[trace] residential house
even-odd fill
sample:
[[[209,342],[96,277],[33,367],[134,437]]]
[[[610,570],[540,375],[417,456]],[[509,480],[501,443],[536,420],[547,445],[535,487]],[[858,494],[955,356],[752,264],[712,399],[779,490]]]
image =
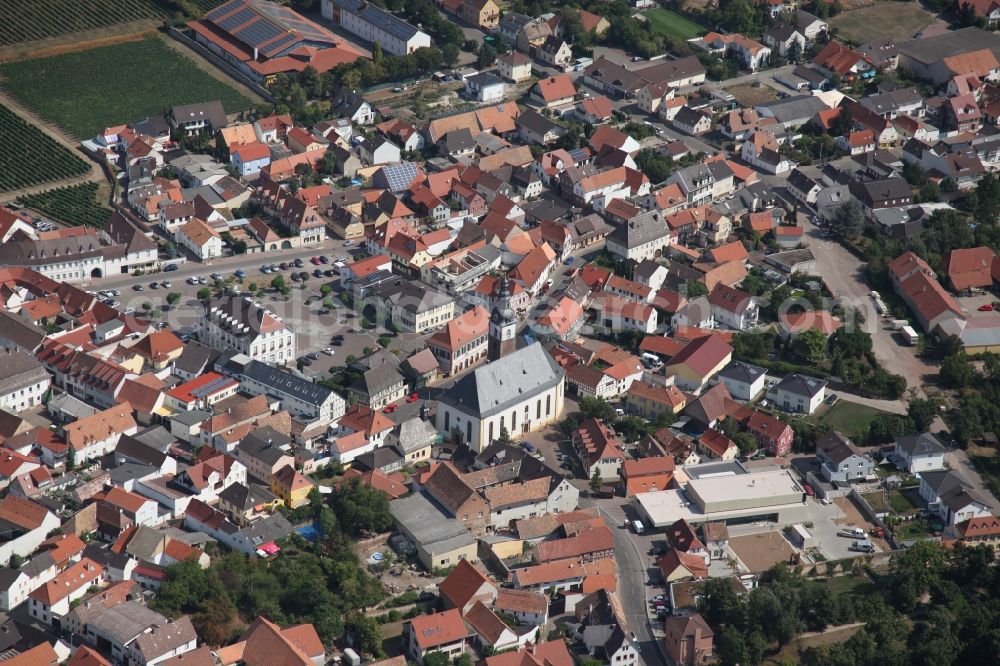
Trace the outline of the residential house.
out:
[[[421,664],[428,653],[435,652],[443,653],[450,660],[465,653],[465,642],[469,632],[458,608],[428,615],[421,615],[408,622],[404,627],[404,643],[409,656]]]
[[[770,455],[777,457],[783,456],[791,451],[794,433],[790,425],[784,421],[759,410],[755,410],[746,423],[747,430],[757,441],[760,447],[764,449]]]
[[[748,331],[756,327],[759,308],[752,296],[746,293],[719,282],[708,296],[713,318],[716,323],[737,331]]]
[[[565,74],[540,80],[533,85],[530,91],[530,97],[541,106],[548,109],[572,103],[576,94],[576,89],[571,78]]]
[[[766,383],[767,371],[763,368],[748,363],[733,360],[715,376],[715,382],[723,384],[733,399],[745,402],[753,400],[764,390]]]
[[[531,78],[531,60],[522,53],[513,50],[508,53],[499,56],[497,60],[498,64],[498,72],[502,78],[513,83],[519,83]]]
[[[592,418],[584,421],[572,436],[572,445],[582,464],[588,478],[593,478],[595,474],[602,479],[610,480],[618,477],[624,460],[621,441],[615,433],[606,425],[597,419]]]
[[[733,348],[719,336],[709,335],[691,341],[666,363],[664,371],[667,376],[673,376],[675,384],[680,388],[698,393],[706,386],[711,378],[725,367],[731,360]]]
[[[650,457],[624,461],[620,469],[621,483],[627,498],[639,493],[666,490],[672,483],[676,461],[670,456],[663,457]]]
[[[481,72],[465,79],[465,91],[467,95],[481,103],[496,103],[503,99],[506,93],[506,87],[503,79],[496,75],[489,72]]]
[[[898,460],[897,465],[909,473],[914,474],[945,469],[945,455],[947,450],[934,434],[927,432],[914,435],[900,437],[896,440],[893,451],[893,456]]]
[[[573,62],[573,53],[569,44],[563,40],[555,36],[548,36],[537,50],[536,57],[542,62],[555,68],[565,70],[569,68]]]
[[[719,431],[712,428],[709,428],[700,435],[697,441],[698,449],[704,453],[707,457],[725,461],[734,460],[739,454],[739,449],[734,442]]]
[[[836,431],[832,431],[823,436],[816,441],[816,453],[820,468],[820,477],[829,482],[847,483],[864,480],[873,474],[874,461],[863,453],[849,438]]]
[[[677,666],[696,666],[714,659],[714,632],[702,616],[698,612],[690,615],[679,615],[668,617],[665,624],[665,636],[664,641],[666,652],[671,662]]]
[[[814,413],[822,403],[825,397],[825,389],[827,381],[793,373],[786,376],[768,389],[767,397],[775,407],[787,412],[810,414]]]
[[[453,375],[480,363],[486,359],[489,322],[489,313],[481,306],[476,306],[450,321],[427,340],[427,346],[433,353],[445,375]]]
[[[919,494],[927,503],[928,510],[937,515],[945,526],[952,527],[967,520],[992,516],[988,502],[957,472],[946,470],[924,472],[920,474]]]

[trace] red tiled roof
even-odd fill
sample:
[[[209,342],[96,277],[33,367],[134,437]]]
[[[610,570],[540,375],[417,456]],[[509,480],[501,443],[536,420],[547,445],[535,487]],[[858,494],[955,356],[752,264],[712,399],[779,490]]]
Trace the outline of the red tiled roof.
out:
[[[559,75],[538,81],[536,85],[539,93],[546,102],[550,102],[561,99],[567,98],[571,98],[576,95],[576,90],[572,80],[568,75],[564,74]]]
[[[673,458],[669,456],[664,456],[660,457],[651,457],[625,461],[622,466],[622,476],[627,479],[636,477],[654,475],[668,473],[672,473],[675,469],[675,462]]]
[[[995,259],[995,255],[992,249],[984,246],[970,248],[962,248],[953,250],[945,256],[944,262],[952,288],[957,291],[962,291],[972,288],[990,287],[993,283],[992,266]]]
[[[490,596],[495,596],[495,585],[478,569],[466,560],[460,560],[457,566],[439,585],[439,593],[443,600],[453,608],[462,609],[472,600],[484,585],[494,588],[494,592]]]
[[[732,354],[733,348],[718,336],[708,335],[691,341],[668,362],[667,366],[671,367],[684,364],[700,376],[704,377]]]
[[[435,613],[428,615],[422,615],[412,619],[410,628],[417,644],[422,650],[430,650],[436,647],[466,639],[468,631],[460,613],[456,608],[439,613]]]
[[[537,558],[542,563],[565,559],[576,558],[585,555],[614,549],[613,534],[607,526],[598,526],[598,527],[583,531],[573,537],[544,541],[537,545]]]

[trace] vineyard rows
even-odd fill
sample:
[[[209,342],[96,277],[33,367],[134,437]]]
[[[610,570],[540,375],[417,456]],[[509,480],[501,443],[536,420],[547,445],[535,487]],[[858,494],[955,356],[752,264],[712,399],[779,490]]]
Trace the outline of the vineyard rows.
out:
[[[80,139],[92,138],[106,127],[140,121],[149,116],[164,114],[171,106],[219,99],[230,114],[251,108],[253,103],[230,86],[201,70],[195,62],[167,46],[160,37],[138,41],[111,45],[88,50],[0,65],[0,86],[44,118]]]
[[[145,19],[162,19],[166,13],[152,0],[29,0],[0,0],[0,46],[65,35]]]
[[[0,135],[4,147],[0,151],[0,192],[10,191],[82,175],[90,171],[87,162],[44,133],[37,127],[28,123],[4,106],[0,105]]]
[[[36,194],[20,196],[18,200],[22,206],[34,209],[70,226],[79,226],[84,225],[101,229],[113,211],[97,202],[98,183],[88,182],[74,186],[57,188]]]

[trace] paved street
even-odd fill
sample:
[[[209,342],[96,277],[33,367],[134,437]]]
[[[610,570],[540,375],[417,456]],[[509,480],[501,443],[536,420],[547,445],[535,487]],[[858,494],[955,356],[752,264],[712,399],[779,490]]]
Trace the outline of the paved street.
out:
[[[639,535],[624,527],[626,517],[631,517],[626,511],[624,498],[597,501],[581,497],[581,507],[598,506],[602,516],[613,534],[618,575],[619,596],[631,630],[635,633],[640,652],[640,662],[651,665],[666,664],[662,644],[663,636],[661,620],[650,617],[648,600],[655,594],[662,593],[662,588],[648,585],[650,574],[659,577],[659,571],[656,567],[652,557],[648,554],[654,539],[652,532]],[[655,632],[653,622],[657,628]]]

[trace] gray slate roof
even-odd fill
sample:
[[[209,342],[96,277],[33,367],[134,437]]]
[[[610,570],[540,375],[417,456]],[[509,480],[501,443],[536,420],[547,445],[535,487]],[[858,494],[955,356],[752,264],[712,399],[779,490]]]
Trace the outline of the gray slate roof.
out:
[[[496,414],[533,396],[538,395],[563,381],[565,373],[543,348],[540,343],[536,342],[475,370],[461,378],[454,386],[444,391],[439,401],[479,418],[483,418]]]

